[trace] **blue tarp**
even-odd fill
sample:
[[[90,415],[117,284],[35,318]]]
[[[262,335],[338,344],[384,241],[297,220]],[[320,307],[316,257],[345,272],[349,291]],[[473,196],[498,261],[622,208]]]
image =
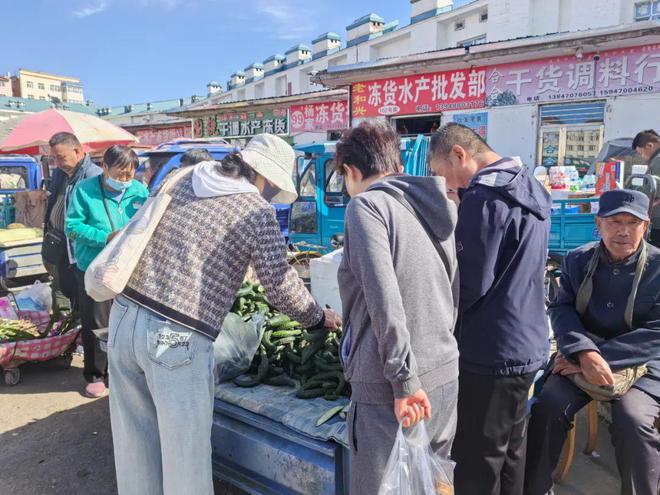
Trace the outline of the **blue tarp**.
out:
[[[262,385],[252,388],[246,388],[238,387],[230,382],[216,385],[216,398],[277,422],[297,432],[322,441],[333,440],[348,448],[347,424],[338,415],[321,426],[316,426],[317,420],[333,407],[348,404],[348,399],[342,398],[336,401],[328,401],[322,398],[301,400],[295,397],[295,389]]]

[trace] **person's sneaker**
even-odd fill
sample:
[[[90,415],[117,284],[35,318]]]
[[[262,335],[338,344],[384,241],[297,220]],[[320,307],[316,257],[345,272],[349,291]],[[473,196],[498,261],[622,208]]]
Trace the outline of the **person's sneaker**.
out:
[[[84,395],[89,398],[99,398],[104,396],[106,392],[106,388],[105,384],[101,381],[98,382],[88,383],[84,391]]]

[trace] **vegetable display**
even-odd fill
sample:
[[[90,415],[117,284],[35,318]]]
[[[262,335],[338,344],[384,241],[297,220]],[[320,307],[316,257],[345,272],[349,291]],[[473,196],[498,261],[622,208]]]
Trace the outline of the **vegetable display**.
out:
[[[31,340],[40,337],[38,329],[34,324],[26,320],[18,320],[0,319],[0,343],[13,342],[23,340]]]
[[[276,310],[267,301],[264,288],[257,284],[245,283],[240,288],[232,311],[239,314],[247,321],[256,313],[264,313],[266,317],[266,324],[260,347],[248,372],[234,379],[235,384],[242,387],[252,387],[262,383],[276,386],[295,387],[300,383],[296,396],[302,399],[322,397],[328,400],[335,400],[342,396],[350,396],[349,387],[345,380],[339,357],[341,329],[333,330],[326,329],[314,330],[304,329],[301,324]],[[333,415],[339,413],[343,408],[339,407]]]

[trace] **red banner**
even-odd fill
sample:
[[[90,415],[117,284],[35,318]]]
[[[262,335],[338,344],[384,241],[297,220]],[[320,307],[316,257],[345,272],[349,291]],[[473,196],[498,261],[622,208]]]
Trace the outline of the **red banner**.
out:
[[[311,132],[319,131],[340,130],[345,129],[349,127],[348,116],[348,104],[345,100],[304,105],[295,105],[290,107],[289,112],[290,133]]]
[[[131,132],[139,138],[141,144],[156,145],[172,140],[192,137],[191,127],[190,124],[173,127],[159,128],[143,129],[139,129]]]
[[[354,118],[373,117],[387,115],[408,115],[480,108],[485,106],[486,83],[486,68],[467,69],[356,83],[352,84],[352,112]]]

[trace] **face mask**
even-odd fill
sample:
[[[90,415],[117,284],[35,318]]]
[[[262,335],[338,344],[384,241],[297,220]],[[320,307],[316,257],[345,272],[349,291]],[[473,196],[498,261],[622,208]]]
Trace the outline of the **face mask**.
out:
[[[125,182],[114,179],[113,178],[108,176],[106,179],[106,182],[109,187],[116,191],[125,191],[131,185],[132,181]]]

